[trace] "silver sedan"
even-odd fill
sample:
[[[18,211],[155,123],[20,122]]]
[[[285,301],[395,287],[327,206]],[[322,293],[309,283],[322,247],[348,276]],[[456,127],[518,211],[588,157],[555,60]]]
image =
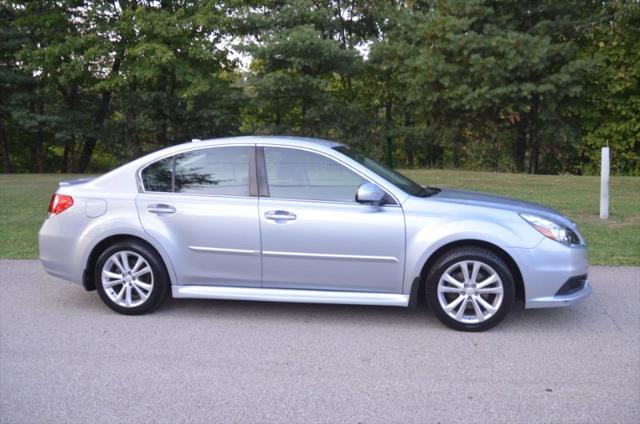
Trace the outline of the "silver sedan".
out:
[[[49,205],[49,215],[39,233],[40,260],[48,273],[96,291],[109,308],[124,314],[141,314],[157,308],[169,293],[175,298],[195,298],[287,302],[330,303],[408,307],[423,298],[439,319],[456,330],[479,331],[493,327],[505,317],[515,300],[523,301],[527,309],[570,305],[592,292],[587,280],[588,254],[584,240],[574,223],[558,212],[543,206],[491,195],[420,186],[404,176],[336,142],[296,137],[241,137],[192,142],[157,151],[96,178],[61,182]]]

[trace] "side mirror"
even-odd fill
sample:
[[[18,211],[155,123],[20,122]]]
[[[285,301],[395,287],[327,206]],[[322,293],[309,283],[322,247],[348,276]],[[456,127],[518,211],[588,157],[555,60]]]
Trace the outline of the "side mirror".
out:
[[[367,182],[360,185],[357,191],[356,196],[356,201],[360,203],[365,204],[379,205],[383,204],[386,194],[380,187],[372,183]]]

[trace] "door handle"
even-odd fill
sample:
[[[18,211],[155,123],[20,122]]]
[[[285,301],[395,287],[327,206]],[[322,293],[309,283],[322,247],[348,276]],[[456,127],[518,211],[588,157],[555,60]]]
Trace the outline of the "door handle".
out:
[[[171,214],[176,212],[175,208],[169,205],[163,204],[156,204],[152,205],[149,205],[147,208],[148,212],[158,214]]]
[[[281,210],[277,210],[273,211],[269,211],[265,213],[265,218],[270,220],[281,221],[289,221],[294,220],[298,217],[296,215],[290,212]]]

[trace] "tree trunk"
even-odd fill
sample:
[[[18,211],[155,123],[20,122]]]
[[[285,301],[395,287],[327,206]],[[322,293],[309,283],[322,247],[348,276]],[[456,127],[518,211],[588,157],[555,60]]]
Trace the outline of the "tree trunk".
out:
[[[33,161],[35,165],[36,172],[40,173],[44,173],[45,168],[44,149],[44,136],[41,123],[38,123],[38,126],[36,142],[33,153],[34,153]],[[44,113],[44,106],[41,101],[36,108],[39,115],[42,116]]]
[[[524,172],[524,166],[526,150],[527,128],[527,124],[526,119],[522,119],[517,123],[516,130],[516,136],[514,141],[513,150],[513,158],[514,168],[516,172]]]
[[[404,143],[407,166],[413,169],[415,161],[414,146],[413,138],[411,134],[410,134],[405,137],[405,143]],[[407,113],[405,116],[405,128],[411,128],[412,126],[410,115]]]
[[[388,166],[393,168],[394,164],[393,155],[393,140],[391,134],[392,125],[393,121],[392,108],[392,103],[389,99],[385,104],[385,115],[386,137],[386,144],[387,162]]]
[[[539,137],[538,139],[537,128],[532,127],[529,134],[530,144],[531,145],[529,159],[529,170],[528,170],[530,174],[538,174],[538,163],[540,148]]]
[[[44,160],[44,150],[43,146],[44,142],[44,138],[42,130],[39,128],[38,130],[36,144],[34,150],[34,162],[36,167],[35,169],[37,173],[45,173]]]
[[[88,166],[97,142],[96,135],[85,136],[85,141],[81,152],[76,171],[82,173],[86,172]],[[111,97],[111,92],[104,89],[101,93],[100,103],[94,120],[94,128],[97,134],[100,131],[108,113]],[[111,75],[118,72],[121,61],[122,52],[118,52],[120,53],[115,57],[110,74]]]
[[[538,163],[540,151],[539,126],[539,102],[537,97],[534,97],[532,106],[532,110],[529,128],[529,140],[531,146],[529,160],[529,174],[538,174]]]
[[[92,156],[95,147],[97,143],[97,139],[92,136],[86,136],[77,166],[76,172],[82,173],[86,172],[88,166]]]
[[[62,159],[61,166],[61,173],[67,173],[71,169],[70,165],[72,157],[72,152],[74,148],[75,142],[75,136],[72,136],[71,140],[65,142]]]
[[[0,121],[0,138],[2,146],[2,151],[3,173],[13,173],[13,168],[12,163],[9,154],[9,144],[4,123],[4,121]]]
[[[159,79],[158,84],[158,92],[161,92],[165,96],[163,101],[157,103],[157,114],[159,122],[156,131],[156,143],[161,146],[167,146],[167,121],[168,117],[167,114],[166,109],[170,100],[170,97],[168,93],[169,87],[168,81],[166,76],[162,75]]]
[[[63,173],[69,172],[70,168],[70,161],[71,153],[75,144],[75,135],[72,135],[70,140],[68,140],[64,143],[64,147],[62,159],[60,167],[60,171]],[[68,95],[62,87],[59,88],[67,104],[68,109],[72,111],[76,111],[76,103],[78,91],[77,86],[73,85],[69,90]]]

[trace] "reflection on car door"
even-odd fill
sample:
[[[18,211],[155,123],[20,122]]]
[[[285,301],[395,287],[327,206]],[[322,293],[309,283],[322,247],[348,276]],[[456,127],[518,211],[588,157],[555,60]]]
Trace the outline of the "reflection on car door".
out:
[[[180,285],[206,285],[260,287],[261,281],[260,234],[258,216],[258,197],[251,193],[255,188],[254,147],[234,146],[195,150],[167,159],[164,165],[158,162],[144,169],[141,174],[145,192],[139,194],[136,202],[141,222],[145,231],[158,241],[169,254]]]
[[[258,160],[264,156],[264,176],[268,183],[268,193],[261,193],[259,208],[262,242],[263,288],[309,289],[397,293],[402,291],[405,239],[403,211],[399,205],[372,206],[355,203],[356,188],[365,180],[359,175],[334,160],[319,153],[293,148],[265,147]]]

